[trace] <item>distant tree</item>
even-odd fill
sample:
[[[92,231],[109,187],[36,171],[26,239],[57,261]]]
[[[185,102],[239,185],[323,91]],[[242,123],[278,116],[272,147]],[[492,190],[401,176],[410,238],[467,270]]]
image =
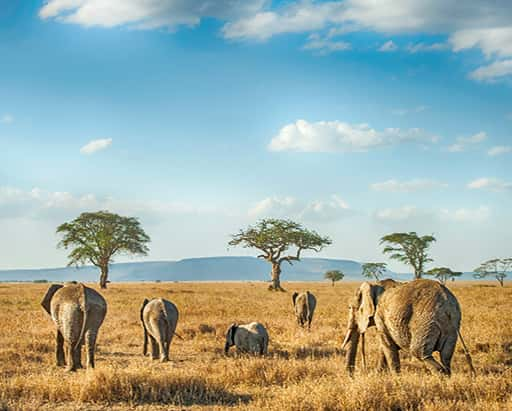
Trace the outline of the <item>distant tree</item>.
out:
[[[285,219],[262,219],[254,226],[250,226],[244,230],[240,230],[239,233],[232,235],[232,239],[229,243],[230,246],[241,246],[245,248],[256,248],[263,252],[258,258],[262,258],[268,261],[272,266],[271,277],[272,283],[269,289],[274,290],[283,290],[280,284],[281,264],[286,261],[290,264],[294,261],[300,261],[301,252],[305,250],[312,250],[318,252],[326,246],[332,244],[330,238],[321,236],[317,233],[304,228],[301,224]],[[289,249],[295,249],[295,254],[287,254]]]
[[[330,280],[332,283],[333,288],[335,284],[335,282],[342,280],[344,277],[345,276],[343,272],[339,270],[330,270],[325,273],[324,278]]]
[[[474,270],[473,277],[481,279],[491,276],[495,277],[502,287],[504,286],[504,281],[507,276],[507,272],[509,272],[512,268],[512,258],[505,258],[501,259],[492,259],[482,263],[479,267]]]
[[[58,246],[67,249],[71,249],[68,265],[79,265],[90,263],[101,269],[99,284],[101,288],[107,288],[109,267],[114,256],[120,254],[127,254],[146,255],[149,250],[147,245],[150,241],[149,236],[145,233],[137,219],[133,217],[125,217],[106,211],[86,212],[70,222],[61,224],[57,229],[57,233],[64,235]]]
[[[432,243],[436,241],[435,237],[431,235],[428,235],[420,237],[414,232],[407,233],[393,233],[382,237],[379,244],[385,244],[383,251],[384,254],[388,254],[390,258],[412,266],[414,270],[414,275],[416,279],[422,278],[424,271],[425,264],[432,261],[428,254],[428,249]]]
[[[362,275],[365,277],[370,279],[373,278],[377,281],[379,281],[383,273],[385,273],[386,269],[386,263],[364,263],[362,266]]]
[[[425,275],[433,276],[439,280],[440,282],[444,284],[450,279],[454,280],[457,277],[461,276],[464,273],[460,272],[456,272],[447,267],[436,267],[438,268],[433,268],[425,273]]]

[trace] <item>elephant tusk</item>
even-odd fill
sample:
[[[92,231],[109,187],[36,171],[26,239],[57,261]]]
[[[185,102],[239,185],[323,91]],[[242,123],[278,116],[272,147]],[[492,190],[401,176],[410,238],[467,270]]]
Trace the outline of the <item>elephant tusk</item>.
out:
[[[346,335],[341,347],[342,350],[344,350],[350,339],[352,335],[353,329],[349,328]]]

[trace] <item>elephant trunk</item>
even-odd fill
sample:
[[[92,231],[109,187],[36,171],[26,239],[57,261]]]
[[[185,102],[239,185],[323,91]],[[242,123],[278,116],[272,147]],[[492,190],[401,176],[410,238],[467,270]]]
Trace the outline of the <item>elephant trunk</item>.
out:
[[[346,362],[347,370],[351,375],[355,369],[355,365],[357,350],[360,334],[357,328],[349,328],[342,346],[343,350],[348,343],[349,347],[346,353]]]

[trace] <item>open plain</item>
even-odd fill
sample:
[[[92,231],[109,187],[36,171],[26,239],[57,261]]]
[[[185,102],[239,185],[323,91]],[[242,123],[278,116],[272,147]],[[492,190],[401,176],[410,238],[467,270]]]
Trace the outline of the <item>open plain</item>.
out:
[[[492,282],[462,282],[448,284],[461,304],[463,317],[461,331],[471,352],[478,376],[472,379],[459,342],[452,363],[453,374],[450,379],[430,374],[421,363],[402,354],[403,373],[397,377],[372,371],[376,359],[377,345],[375,329],[371,329],[367,338],[368,371],[364,372],[359,366],[353,379],[345,371],[344,358],[339,348],[345,332],[348,301],[359,283],[342,282],[333,287],[328,283],[283,283],[286,293],[266,291],[266,283],[150,283],[112,284],[102,292],[108,303],[108,313],[99,335],[95,369],[68,373],[55,366],[54,344],[55,336],[54,325],[39,304],[48,284],[0,284],[0,410],[152,410],[185,409],[201,410],[248,409],[287,410],[501,410],[512,409],[512,290],[509,283],[503,288]],[[177,331],[184,339],[174,338],[170,352],[170,363],[161,363],[142,356],[142,329],[139,317],[140,305],[145,297],[163,297],[175,302],[180,312]],[[262,321],[270,333],[269,356],[262,358],[235,355],[234,348],[227,358],[223,353],[225,331],[232,322],[243,322]],[[310,333],[299,328],[294,317],[291,298],[292,292],[307,289],[317,296],[318,304]]]

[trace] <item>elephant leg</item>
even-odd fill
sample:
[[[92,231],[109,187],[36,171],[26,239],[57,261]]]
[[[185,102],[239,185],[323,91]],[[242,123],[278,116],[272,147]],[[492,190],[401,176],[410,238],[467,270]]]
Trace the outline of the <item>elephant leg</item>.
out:
[[[387,363],[391,370],[395,373],[400,373],[400,367],[399,348],[391,338],[391,337],[387,335],[383,332],[380,333],[381,349],[384,354]]]
[[[434,359],[432,355],[431,355],[422,359],[422,360],[429,369],[436,373],[445,374],[445,375],[449,375],[449,371],[448,371],[440,364]]]
[[[94,368],[95,366],[95,350],[97,334],[93,331],[89,329],[86,333],[85,337],[87,354],[87,368]]]
[[[56,365],[59,366],[65,366],[66,364],[64,352],[64,339],[62,333],[58,330],[57,329],[56,336]]]
[[[75,357],[74,356],[73,347],[72,343],[71,343],[67,341],[65,344],[65,354],[67,361],[67,365],[66,370],[70,372],[72,371],[76,371]]]
[[[81,359],[82,349],[83,344],[81,343],[80,343],[73,352],[73,354],[75,365],[76,368],[79,369],[83,368]]]
[[[456,344],[457,337],[455,335],[455,338],[448,338],[441,350],[440,353],[441,362],[445,370],[448,375],[451,375],[451,362],[454,352]]]
[[[151,356],[152,354],[152,359],[155,360],[159,358],[159,347],[156,340],[153,336],[150,336],[151,352],[152,350]]]
[[[377,367],[378,371],[384,372],[385,371],[389,371],[389,369],[385,354],[384,354],[383,350],[380,350],[379,355],[378,363]]]
[[[166,362],[169,360],[168,355],[168,344],[166,340],[165,341],[165,336],[161,336],[161,337],[158,341],[158,345],[160,352],[160,361],[162,362]]]
[[[424,363],[429,369],[435,373],[447,374],[447,370],[433,358],[432,354],[441,336],[441,331],[436,327],[434,328],[421,330],[412,336],[410,353],[415,357]],[[429,336],[426,338],[423,336]]]

